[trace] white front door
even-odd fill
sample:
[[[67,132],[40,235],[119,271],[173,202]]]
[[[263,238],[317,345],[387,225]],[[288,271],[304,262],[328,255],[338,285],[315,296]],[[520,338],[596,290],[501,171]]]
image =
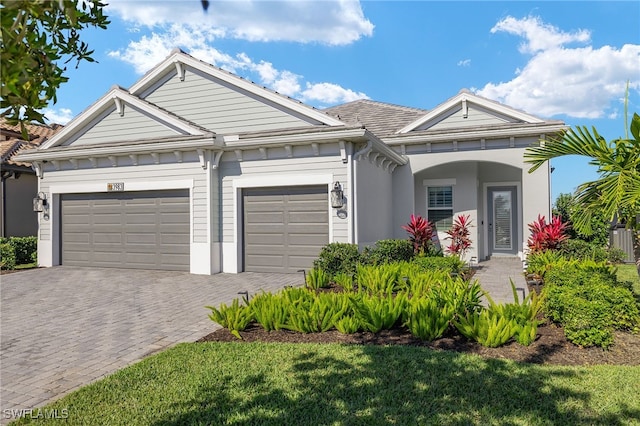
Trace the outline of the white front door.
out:
[[[517,212],[516,203],[517,191],[515,186],[507,186],[501,187],[498,186],[494,187],[489,187],[487,192],[488,214],[489,256],[497,254],[501,254],[516,255],[518,250],[517,233],[518,226],[517,221]]]

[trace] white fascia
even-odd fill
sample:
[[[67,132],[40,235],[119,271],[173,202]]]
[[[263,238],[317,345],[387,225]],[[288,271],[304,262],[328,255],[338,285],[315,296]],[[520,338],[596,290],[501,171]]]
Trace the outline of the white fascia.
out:
[[[449,142],[454,140],[461,141],[466,140],[502,138],[514,136],[515,137],[524,137],[533,136],[538,137],[542,134],[556,133],[565,130],[568,126],[558,123],[555,123],[547,125],[530,127],[495,129],[460,130],[456,131],[447,130],[436,134],[405,134],[382,139],[387,145],[416,144],[431,142],[435,143],[442,142]]]
[[[205,135],[205,131],[182,120],[153,105],[134,96],[118,86],[113,86],[110,91],[79,115],[50,139],[41,145],[41,150],[56,146],[82,128],[88,123],[95,118],[113,103],[120,106],[129,104],[157,119],[158,122],[170,128],[175,131],[179,131],[186,135]]]
[[[473,103],[481,106],[485,108],[510,117],[529,123],[543,123],[544,120],[534,116],[487,99],[472,94],[468,92],[463,92],[444,102],[419,119],[409,124],[397,132],[399,134],[404,134],[412,131],[431,120],[437,117],[458,104],[463,104]]]

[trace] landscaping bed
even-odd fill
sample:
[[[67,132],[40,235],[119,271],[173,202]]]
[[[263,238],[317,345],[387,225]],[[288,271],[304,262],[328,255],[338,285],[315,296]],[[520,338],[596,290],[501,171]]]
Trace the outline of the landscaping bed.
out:
[[[640,365],[640,336],[622,332],[615,332],[615,345],[607,350],[597,347],[582,348],[568,341],[565,336],[562,328],[552,324],[543,324],[538,329],[538,338],[529,346],[523,346],[515,342],[511,342],[499,348],[487,348],[475,342],[470,341],[459,335],[447,336],[432,342],[423,341],[413,336],[405,329],[383,330],[377,333],[362,332],[346,335],[334,330],[321,333],[300,333],[284,330],[267,332],[257,324],[251,324],[246,330],[240,332],[242,340],[237,339],[226,329],[219,329],[202,338],[197,342],[237,342],[238,344],[256,342],[317,343],[333,343],[371,345],[404,345],[428,347],[433,349],[475,354],[485,358],[508,359],[526,363],[553,365],[584,366],[604,364],[613,365]]]

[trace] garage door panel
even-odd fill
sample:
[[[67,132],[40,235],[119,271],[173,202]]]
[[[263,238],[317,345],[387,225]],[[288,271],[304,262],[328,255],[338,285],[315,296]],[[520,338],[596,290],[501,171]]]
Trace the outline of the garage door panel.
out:
[[[66,194],[62,196],[61,208],[62,226],[62,264],[81,266],[183,270],[188,272],[190,265],[189,222],[190,218],[188,190],[172,190],[124,193],[79,194]]]
[[[252,188],[243,190],[244,228],[244,250],[245,270],[259,272],[285,272],[294,273],[301,269],[309,269],[322,247],[328,243],[329,226],[328,189],[326,185],[318,186],[306,186],[267,188]]]

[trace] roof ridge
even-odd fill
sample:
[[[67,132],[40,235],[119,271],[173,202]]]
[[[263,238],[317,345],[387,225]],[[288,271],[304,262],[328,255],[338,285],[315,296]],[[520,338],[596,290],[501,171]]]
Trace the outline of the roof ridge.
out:
[[[407,111],[414,112],[425,113],[429,111],[424,109],[413,107],[396,104],[392,103],[369,99],[359,99],[345,103],[326,108],[323,111],[331,110],[332,108],[336,108],[351,104],[360,103],[366,103],[384,106]]]

